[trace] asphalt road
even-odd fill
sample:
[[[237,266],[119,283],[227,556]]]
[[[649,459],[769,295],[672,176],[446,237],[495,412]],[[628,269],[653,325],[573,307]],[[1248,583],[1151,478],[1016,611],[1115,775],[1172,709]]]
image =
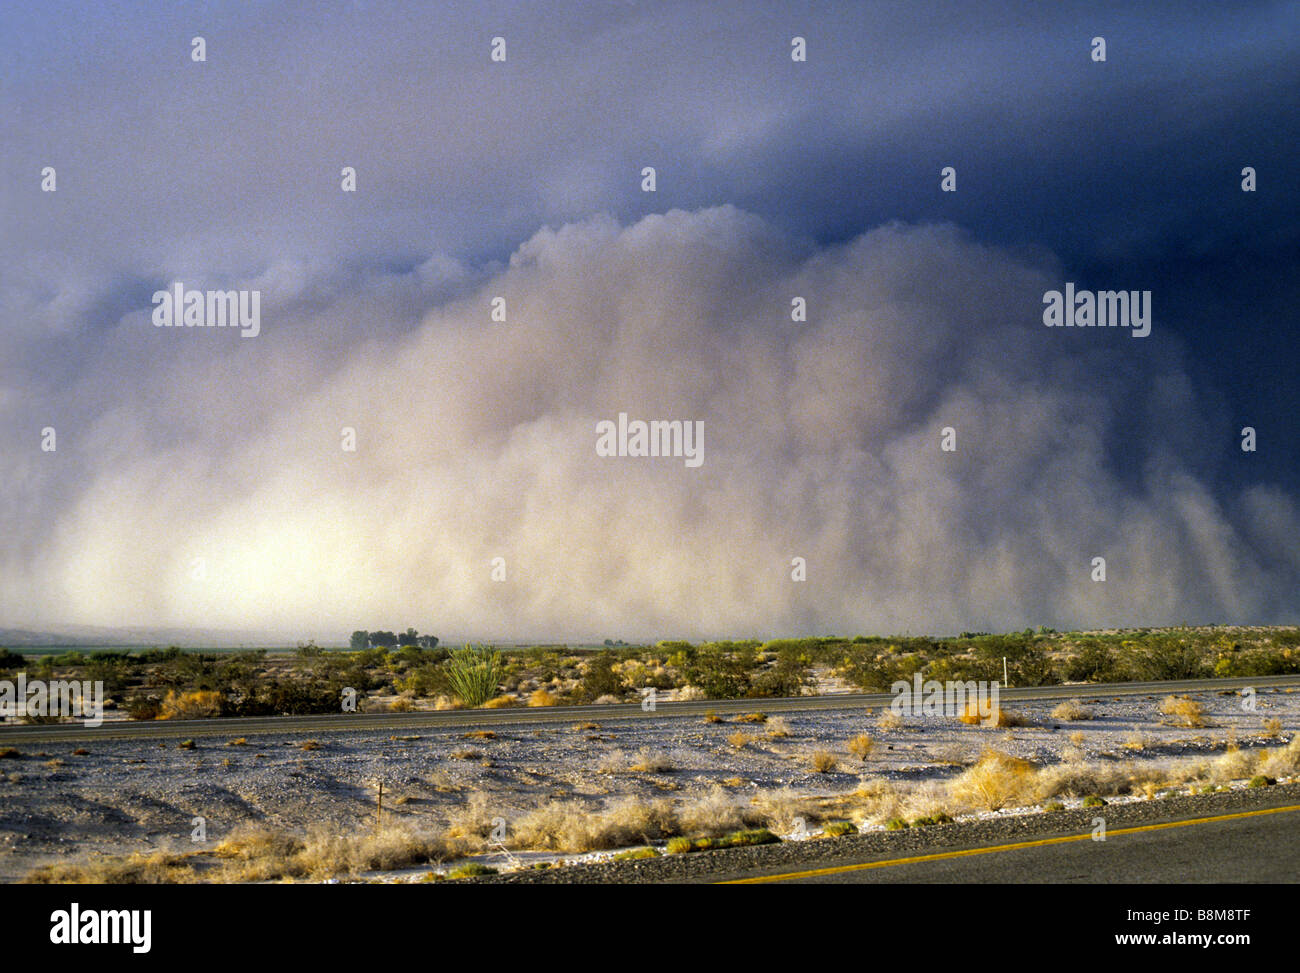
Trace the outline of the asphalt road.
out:
[[[901,856],[879,855],[856,861],[817,862],[815,844],[806,865],[764,869],[714,876],[711,880],[727,884],[805,883],[816,884],[877,884],[1084,883],[1091,884],[1160,883],[1294,883],[1300,879],[1300,805],[1290,805],[1107,829],[1104,840],[1095,840],[1091,831],[1041,837],[1026,841],[918,851]]]
[[[49,725],[12,725],[0,727],[0,745],[54,743],[62,740],[195,738],[200,736],[343,732],[374,730],[397,732],[424,729],[557,723],[577,721],[699,716],[712,711],[723,715],[762,711],[769,714],[884,707],[893,700],[891,693],[873,694],[843,694],[772,699],[710,700],[658,704],[654,711],[645,711],[638,702],[629,704],[398,713],[347,713],[299,716],[242,717],[189,721],[112,721],[95,728],[76,723]],[[1000,689],[1002,702],[1132,696],[1300,685],[1300,675],[1266,677],[1016,688]]]

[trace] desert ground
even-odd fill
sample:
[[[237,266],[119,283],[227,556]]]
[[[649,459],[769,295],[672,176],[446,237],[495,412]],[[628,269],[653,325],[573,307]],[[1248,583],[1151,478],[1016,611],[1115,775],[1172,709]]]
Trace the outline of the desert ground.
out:
[[[947,715],[896,716],[886,709],[855,707],[808,713],[765,713],[760,699],[750,714],[516,724],[498,730],[284,734],[152,741],[114,740],[9,748],[0,762],[0,880],[77,881],[435,880],[489,867],[500,871],[682,849],[681,841],[747,829],[794,841],[829,829],[861,832],[942,824],[950,819],[1045,813],[1097,803],[1158,800],[1164,795],[1285,783],[1300,775],[1300,691],[1262,688],[1251,711],[1236,691],[1208,690],[1177,696],[1086,697],[1076,702],[1028,702],[1004,707],[1002,726],[969,724]]]

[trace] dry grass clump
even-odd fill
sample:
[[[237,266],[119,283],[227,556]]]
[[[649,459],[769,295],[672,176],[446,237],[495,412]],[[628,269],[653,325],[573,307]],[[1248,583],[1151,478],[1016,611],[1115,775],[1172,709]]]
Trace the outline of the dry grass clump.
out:
[[[697,835],[715,835],[766,822],[767,816],[757,803],[747,806],[736,803],[721,787],[715,787],[705,795],[684,801],[676,810],[676,825],[678,833]]]
[[[319,750],[322,747],[318,740],[310,739],[299,744],[299,749],[308,752]]]
[[[1279,718],[1271,717],[1263,720],[1262,727],[1264,732],[1268,737],[1277,738],[1281,737],[1283,730],[1283,723]]]
[[[1167,718],[1161,722],[1187,727],[1197,728],[1206,726],[1200,703],[1187,696],[1179,696],[1169,695],[1160,703],[1159,712]]]
[[[518,701],[512,695],[501,695],[487,700],[481,705],[486,709],[509,708],[518,705]]]
[[[19,884],[84,884],[97,885],[120,884],[173,884],[193,882],[196,875],[193,865],[185,856],[164,852],[96,857],[82,862],[56,863],[38,867],[19,880]]]
[[[742,749],[757,738],[752,734],[741,731],[736,731],[727,736],[727,742],[733,747],[737,749]]]
[[[583,852],[640,844],[680,833],[677,817],[669,800],[664,799],[648,801],[626,797],[594,812],[580,802],[550,802],[524,814],[512,823],[507,841],[514,847],[538,850],[554,850],[564,852]]]
[[[665,773],[673,771],[674,766],[670,757],[665,753],[644,748],[639,751],[635,761],[628,769],[634,772],[653,773]]]
[[[169,690],[161,705],[157,719],[162,720],[176,719],[183,720],[209,718],[219,716],[223,699],[220,693],[209,691],[195,691],[178,694],[175,690]]]
[[[389,870],[449,858],[448,846],[439,838],[414,834],[404,829],[386,829],[380,832],[339,835],[316,832],[303,839],[258,826],[235,833],[211,850],[180,854],[169,852],[99,857],[83,862],[37,868],[23,880],[29,883],[154,884],[203,881],[237,883],[340,876],[375,870]]]
[[[1224,783],[1252,776],[1264,755],[1246,751],[1231,745],[1226,752],[1213,761],[1209,775],[1211,780],[1217,783]]]
[[[1039,769],[1032,782],[1032,797],[1039,802],[1058,797],[1083,797],[1096,794],[1117,795],[1127,793],[1133,788],[1134,776],[1132,765],[1126,764],[1074,761],[1069,761]]]
[[[1035,774],[1034,765],[1022,759],[991,749],[985,751],[977,763],[949,783],[949,793],[956,800],[969,806],[991,810],[998,810],[1025,797],[1033,785]]]
[[[753,713],[745,714],[737,717],[736,722],[742,723],[759,724],[767,722],[768,716],[762,712],[755,712]]]
[[[410,697],[403,695],[395,698],[388,703],[388,712],[399,713],[410,712],[415,709],[414,703]]]
[[[314,834],[310,836],[297,860],[290,862],[305,869],[308,875],[339,875],[370,871],[382,871],[409,867],[427,862],[444,861],[454,853],[441,838],[429,835],[420,835],[398,826],[377,832],[346,835]]]
[[[960,743],[955,741],[936,745],[927,751],[928,757],[937,764],[953,766],[964,766],[973,762],[968,756],[966,748]]]
[[[561,699],[556,695],[543,688],[537,688],[530,696],[528,702],[528,706],[533,707],[550,707],[559,705]]]
[[[1067,700],[1056,706],[1051,712],[1051,718],[1067,722],[1083,721],[1092,719],[1094,714],[1091,710],[1074,700]]]
[[[868,759],[874,747],[874,743],[873,739],[870,735],[863,733],[855,736],[848,741],[847,748],[850,754],[857,757],[864,762]]]
[[[891,709],[887,708],[882,711],[876,722],[877,728],[882,731],[895,731],[903,728],[904,724],[903,718]]]
[[[767,736],[771,739],[783,739],[789,737],[791,732],[788,722],[784,717],[777,716],[769,719],[766,724]]]
[[[835,772],[838,768],[838,762],[834,755],[827,751],[819,750],[813,753],[810,761],[812,770],[816,773],[825,774]]]
[[[1028,721],[1022,716],[1012,711],[1003,709],[999,704],[990,705],[988,714],[984,715],[981,711],[981,707],[975,702],[969,702],[959,718],[963,724],[972,725],[982,725],[999,728],[1018,727],[1028,725]]]
[[[1300,774],[1300,734],[1296,734],[1285,747],[1270,749],[1264,753],[1259,766],[1260,772],[1275,778]]]
[[[743,824],[762,824],[774,830],[784,833],[793,832],[796,820],[802,818],[806,824],[824,819],[819,807],[821,801],[816,797],[798,792],[788,786],[779,789],[763,790],[754,796],[746,813],[746,820],[731,826],[739,827]]]

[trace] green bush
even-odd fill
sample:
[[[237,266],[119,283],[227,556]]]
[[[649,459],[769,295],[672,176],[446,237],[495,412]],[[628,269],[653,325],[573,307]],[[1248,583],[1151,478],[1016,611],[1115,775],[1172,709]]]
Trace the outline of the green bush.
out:
[[[466,863],[454,869],[448,873],[448,879],[459,879],[497,874],[497,870],[479,863]]]
[[[835,821],[827,823],[823,827],[823,834],[828,837],[834,837],[858,833],[858,828],[850,821]]]
[[[468,706],[477,707],[496,696],[503,676],[500,654],[485,647],[467,645],[462,649],[452,652],[446,663],[448,684],[453,692]]]
[[[1205,674],[1201,650],[1195,645],[1175,636],[1156,636],[1146,640],[1145,644],[1132,650],[1128,662],[1131,678],[1141,681],[1174,680],[1199,678]]]
[[[616,660],[614,653],[609,651],[600,651],[588,657],[578,692],[580,698],[590,701],[607,695],[621,697],[624,689],[621,677],[612,670]]]

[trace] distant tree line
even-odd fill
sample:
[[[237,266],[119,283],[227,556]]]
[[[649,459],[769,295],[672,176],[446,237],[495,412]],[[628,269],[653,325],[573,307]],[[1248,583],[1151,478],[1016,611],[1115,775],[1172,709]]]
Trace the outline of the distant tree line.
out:
[[[351,633],[350,648],[358,651],[372,648],[417,646],[421,648],[430,649],[436,648],[439,643],[438,637],[431,635],[420,635],[415,628],[408,627],[405,632],[399,634],[391,631],[372,631],[358,630]]]

